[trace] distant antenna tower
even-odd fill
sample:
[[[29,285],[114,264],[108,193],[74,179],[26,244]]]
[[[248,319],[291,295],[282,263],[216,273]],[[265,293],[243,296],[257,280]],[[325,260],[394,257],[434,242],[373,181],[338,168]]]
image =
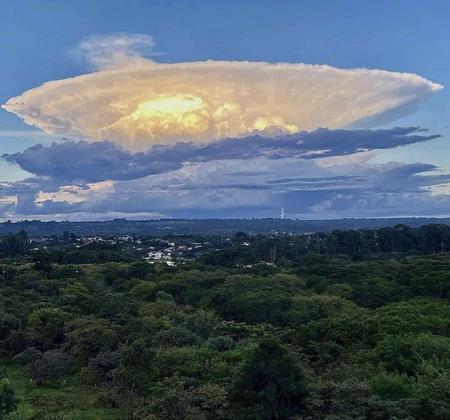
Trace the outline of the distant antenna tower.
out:
[[[281,208],[280,219],[283,220],[285,219],[285,213],[284,208]]]

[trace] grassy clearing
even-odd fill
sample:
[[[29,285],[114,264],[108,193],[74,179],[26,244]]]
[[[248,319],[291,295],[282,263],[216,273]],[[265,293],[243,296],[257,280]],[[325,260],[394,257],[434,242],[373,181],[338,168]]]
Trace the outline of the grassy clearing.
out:
[[[33,419],[54,420],[118,420],[121,418],[119,409],[109,409],[101,406],[98,400],[102,390],[97,387],[81,384],[77,376],[68,377],[60,386],[36,385],[26,376],[22,368],[14,364],[8,363],[0,361],[0,369],[8,378],[11,382],[14,388],[19,401],[17,412],[9,417],[10,420],[29,420]]]

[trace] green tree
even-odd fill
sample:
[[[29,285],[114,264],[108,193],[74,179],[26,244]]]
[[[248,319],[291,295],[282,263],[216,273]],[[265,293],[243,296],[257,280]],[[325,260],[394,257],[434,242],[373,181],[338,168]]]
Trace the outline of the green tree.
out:
[[[52,255],[49,251],[39,250],[34,253],[32,257],[32,260],[34,264],[34,269],[38,271],[41,271],[48,274],[51,270],[52,268],[52,264],[53,260]]]
[[[251,323],[266,322],[277,324],[283,323],[286,318],[287,311],[291,308],[291,295],[289,291],[286,287],[275,282],[269,278],[254,278],[250,276],[232,276],[217,291],[213,297],[213,302],[218,310],[226,319],[231,320],[243,321]]]
[[[28,324],[30,328],[43,337],[60,343],[63,339],[64,322],[68,319],[68,314],[57,308],[43,308],[32,312],[28,317]]]
[[[233,387],[233,391],[231,396],[235,418],[248,419],[287,419],[301,414],[307,392],[306,379],[304,369],[292,353],[274,339],[265,339],[256,348],[245,363]]]
[[[26,366],[26,370],[33,380],[39,385],[47,382],[54,383],[60,381],[65,376],[73,372],[73,359],[69,354],[56,350],[51,350],[44,353],[38,357],[32,362]]]
[[[69,330],[66,335],[67,337],[66,346],[74,356],[79,364],[86,364],[90,358],[94,357],[99,353],[105,351],[111,351],[116,350],[119,344],[119,338],[113,326],[105,320],[97,319],[87,319],[80,319],[75,321],[69,326]]]
[[[417,335],[406,334],[402,335],[390,335],[386,336],[379,342],[374,350],[373,355],[376,361],[380,362],[388,371],[393,372],[404,373],[410,376],[416,376],[419,365],[422,361],[428,361],[435,360],[443,364],[446,368],[450,368],[450,338],[428,334],[419,334]]]
[[[15,391],[10,382],[7,378],[2,378],[4,379],[0,379],[0,419],[6,418],[7,415],[15,411],[17,407],[17,399],[15,395]]]
[[[418,418],[429,419],[450,419],[450,370],[448,367],[436,360],[430,361],[422,361],[418,367],[418,373],[417,380],[418,388],[417,397],[419,402],[416,414]]]

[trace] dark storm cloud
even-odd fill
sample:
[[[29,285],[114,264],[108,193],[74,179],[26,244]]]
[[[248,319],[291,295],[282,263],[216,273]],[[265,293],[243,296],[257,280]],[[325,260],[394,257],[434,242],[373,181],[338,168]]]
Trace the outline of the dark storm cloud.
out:
[[[320,157],[340,156],[377,149],[387,149],[410,144],[427,141],[440,137],[440,135],[423,135],[424,130],[417,127],[397,127],[397,128],[373,130],[333,130],[321,128],[311,132],[302,132],[294,134],[274,137],[260,136],[253,136],[240,139],[224,139],[197,148],[197,161],[205,161],[215,159],[247,159],[262,156],[274,159],[292,157],[297,157],[305,159],[314,159]],[[188,144],[179,143],[158,153],[159,146],[155,148],[154,152],[161,157],[188,157],[192,150]]]
[[[75,142],[54,143],[49,146],[37,145],[18,153],[2,155],[6,161],[16,164],[25,170],[39,176],[48,177],[61,182],[85,181],[94,182],[108,179],[121,180],[134,179],[179,168],[179,164],[170,161],[162,162],[154,161],[143,153],[133,154],[124,150],[112,143],[106,141],[93,143]]]
[[[414,127],[378,130],[334,130],[324,129],[274,137],[262,136],[251,136],[243,138],[229,138],[205,144],[187,143],[178,143],[171,145],[157,145],[145,152],[133,153],[124,150],[112,143],[106,141],[90,143],[86,142],[70,142],[54,143],[49,146],[37,145],[18,153],[2,155],[6,161],[19,165],[22,169],[41,177],[48,177],[61,183],[82,181],[89,182],[96,182],[108,179],[115,180],[129,180],[179,169],[186,162],[205,162],[221,160],[265,158],[270,159],[297,158],[309,160],[321,157],[339,156],[377,149],[386,149],[434,139],[440,135],[425,135],[422,129]]]

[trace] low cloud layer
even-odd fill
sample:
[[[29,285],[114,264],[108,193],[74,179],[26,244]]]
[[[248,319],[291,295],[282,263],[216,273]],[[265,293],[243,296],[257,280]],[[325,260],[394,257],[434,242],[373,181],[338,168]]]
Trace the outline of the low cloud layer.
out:
[[[430,190],[450,185],[450,176],[438,173],[433,165],[393,163],[378,165],[367,162],[371,154],[361,153],[359,157],[336,163],[324,162],[320,159],[307,160],[290,158],[274,160],[263,158],[190,163],[175,171],[128,180],[66,185],[41,182],[31,178],[22,182],[4,186],[3,191],[9,198],[10,206],[5,208],[4,217],[15,218],[48,217],[71,218],[75,217],[104,219],[117,214],[131,218],[148,214],[172,217],[276,217],[283,206],[290,217],[303,217],[324,218],[328,217],[383,216],[443,215],[447,213],[450,202],[450,196],[442,193],[432,194]],[[17,198],[15,204],[13,198],[15,194]]]
[[[206,144],[186,143],[177,143],[173,145],[155,146],[144,152],[132,153],[106,141],[94,143],[74,142],[53,143],[49,146],[37,145],[18,153],[2,155],[6,161],[19,165],[22,169],[38,176],[50,178],[58,182],[96,182],[106,180],[128,180],[175,170],[190,162],[205,162],[217,160],[252,159],[263,157],[269,159],[299,158],[304,160],[347,155],[377,149],[386,149],[430,140],[440,137],[439,135],[426,135],[422,129],[413,127],[378,130],[339,130],[319,129],[312,132],[305,132],[274,137],[262,136],[254,136],[243,138],[229,138]]]
[[[145,57],[145,49],[153,47],[154,41],[150,36],[135,34],[114,34],[91,38],[81,43],[79,51],[96,68],[96,72],[62,80],[48,82],[6,102],[2,108],[18,115],[28,124],[39,128],[48,133],[91,140],[111,140],[130,150],[145,150],[153,144],[169,144],[181,141],[205,142],[226,137],[242,137],[257,133],[289,133],[326,127],[333,129],[364,124],[376,124],[379,117],[384,122],[395,119],[403,113],[409,113],[420,103],[443,87],[414,74],[362,69],[339,69],[324,65],[316,65],[279,63],[208,61],[185,63],[158,63]]]
[[[450,197],[445,192],[450,184],[450,176],[439,172],[435,166],[423,163],[411,164],[375,164],[370,161],[378,150],[431,140],[439,136],[425,134],[422,129],[412,127],[381,130],[332,130],[324,129],[276,137],[256,136],[240,139],[226,139],[208,144],[182,143],[155,146],[144,152],[131,153],[110,142],[66,142],[31,147],[20,153],[4,155],[4,159],[31,173],[32,177],[20,182],[3,184],[0,190],[7,198],[2,212],[9,217],[36,217],[37,213],[43,217],[71,215],[85,219],[91,214],[98,218],[120,215],[130,217],[138,215],[200,217],[262,217],[275,216],[282,206],[294,217],[389,216],[428,214],[442,214],[450,201]]]

